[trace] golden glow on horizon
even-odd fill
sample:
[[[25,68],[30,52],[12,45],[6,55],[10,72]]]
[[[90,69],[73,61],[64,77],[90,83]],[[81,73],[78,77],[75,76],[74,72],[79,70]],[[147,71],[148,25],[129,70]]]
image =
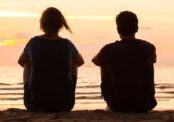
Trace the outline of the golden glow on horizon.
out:
[[[34,17],[35,18],[40,16],[40,14],[38,13],[22,12],[17,12],[3,11],[5,12],[0,12],[0,17]],[[113,20],[114,18],[114,16],[96,16],[84,15],[86,16],[82,15],[72,16],[67,15],[66,17],[66,15],[64,16],[68,19],[75,19],[90,20]]]
[[[86,15],[78,15],[74,16],[70,15],[65,15],[66,18],[72,20],[114,20],[115,18],[115,16],[101,15],[103,16],[96,15],[98,16],[92,15],[94,16]],[[39,13],[23,12],[15,12],[5,11],[1,11],[0,13],[0,17],[4,17],[2,18],[9,17],[19,17],[24,18],[22,17],[26,18],[24,17],[32,18],[36,18],[40,17],[40,14]],[[147,17],[142,17],[143,20],[154,20],[169,21],[174,21],[174,17],[172,16],[171,16],[167,18],[162,18],[157,16],[153,17],[154,16],[147,16],[149,17],[145,16]]]
[[[87,16],[67,16],[68,19],[77,19],[90,20],[113,20],[114,18],[114,16],[91,16],[85,15]]]
[[[16,39],[12,40],[14,39],[9,39],[5,40],[1,40],[0,42],[0,46],[11,46],[16,44],[20,41],[18,40],[14,40]]]

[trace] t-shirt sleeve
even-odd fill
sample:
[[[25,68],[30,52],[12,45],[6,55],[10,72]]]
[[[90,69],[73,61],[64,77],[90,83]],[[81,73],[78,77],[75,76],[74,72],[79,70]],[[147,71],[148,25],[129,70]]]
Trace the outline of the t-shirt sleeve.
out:
[[[156,49],[154,45],[150,43],[148,43],[147,47],[148,45],[147,52],[147,56],[149,60],[151,63],[155,63],[156,61],[157,56],[156,55]]]
[[[102,66],[106,65],[109,59],[109,55],[108,51],[109,53],[108,46],[109,45],[105,45],[99,52],[97,55],[97,60],[98,60],[100,65]]]
[[[155,63],[157,59],[156,50],[156,49],[154,45],[151,45],[151,58],[153,62],[154,63]]]
[[[70,50],[70,57],[73,58],[77,55],[78,51],[74,44],[70,41],[68,39],[68,46]]]
[[[31,55],[31,46],[32,38],[26,45],[24,49],[24,54],[28,57],[32,56]]]

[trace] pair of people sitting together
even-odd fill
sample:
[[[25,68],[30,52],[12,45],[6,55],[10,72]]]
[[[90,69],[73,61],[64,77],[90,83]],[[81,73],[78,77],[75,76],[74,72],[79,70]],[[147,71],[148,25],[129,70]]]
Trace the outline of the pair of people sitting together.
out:
[[[60,37],[59,34],[60,30],[64,27],[71,32],[70,28],[61,12],[57,8],[50,7],[45,10],[42,15],[40,21],[40,26],[44,33],[43,35],[33,37],[27,44],[19,59],[18,63],[24,68],[23,78],[24,82],[24,104],[29,111],[48,111],[52,112],[63,111],[70,111],[73,107],[75,103],[75,93],[78,67],[82,65],[84,62],[82,57],[72,42],[65,38]],[[156,52],[154,45],[146,41],[135,38],[135,34],[138,30],[138,20],[136,15],[129,11],[122,11],[116,18],[117,30],[120,36],[121,40],[105,45],[97,55],[92,59],[93,63],[101,67],[101,89],[102,95],[108,106],[111,110],[119,112],[147,112],[155,107],[157,104],[155,97],[154,78],[154,67],[153,65],[156,61]]]

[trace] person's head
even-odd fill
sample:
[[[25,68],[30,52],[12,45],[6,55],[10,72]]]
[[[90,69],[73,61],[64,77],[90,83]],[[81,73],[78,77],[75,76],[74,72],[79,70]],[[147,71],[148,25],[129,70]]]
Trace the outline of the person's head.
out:
[[[138,30],[138,19],[136,15],[137,14],[132,13],[134,12],[126,11],[124,11],[120,13],[116,16],[116,21],[117,29],[118,33],[123,36],[134,36],[135,34]]]
[[[51,7],[47,8],[45,11],[44,10],[40,19],[40,28],[47,34],[58,33],[60,30],[61,29],[64,27],[70,32],[71,32],[71,30],[66,20],[62,14],[58,9],[53,7]]]

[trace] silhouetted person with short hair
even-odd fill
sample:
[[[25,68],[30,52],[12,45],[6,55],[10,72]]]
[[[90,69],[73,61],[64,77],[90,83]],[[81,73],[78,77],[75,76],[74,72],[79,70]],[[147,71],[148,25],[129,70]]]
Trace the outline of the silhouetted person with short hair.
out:
[[[101,81],[102,79],[101,88],[102,94],[109,108],[114,111],[123,112],[146,112],[154,108],[157,104],[156,100],[154,96],[155,95],[154,80],[154,67],[153,65],[156,61],[156,50],[154,45],[146,41],[139,39],[135,39],[135,34],[138,30],[138,21],[137,16],[133,13],[129,11],[122,11],[116,18],[117,30],[120,36],[121,40],[113,43],[108,44],[102,48],[100,52],[92,59],[93,63],[101,67]]]
[[[27,44],[24,50],[19,59],[18,63],[24,67],[24,103],[26,107],[29,111],[48,111],[52,112],[63,111],[70,111],[73,107],[75,103],[75,92],[77,76],[77,67],[81,66],[84,62],[82,57],[74,45],[71,41],[65,38],[60,37],[59,34],[60,30],[64,27],[71,32],[71,30],[66,21],[66,20],[60,11],[56,8],[50,7],[45,10],[42,15],[40,21],[40,26],[44,33],[43,35],[33,37]]]

